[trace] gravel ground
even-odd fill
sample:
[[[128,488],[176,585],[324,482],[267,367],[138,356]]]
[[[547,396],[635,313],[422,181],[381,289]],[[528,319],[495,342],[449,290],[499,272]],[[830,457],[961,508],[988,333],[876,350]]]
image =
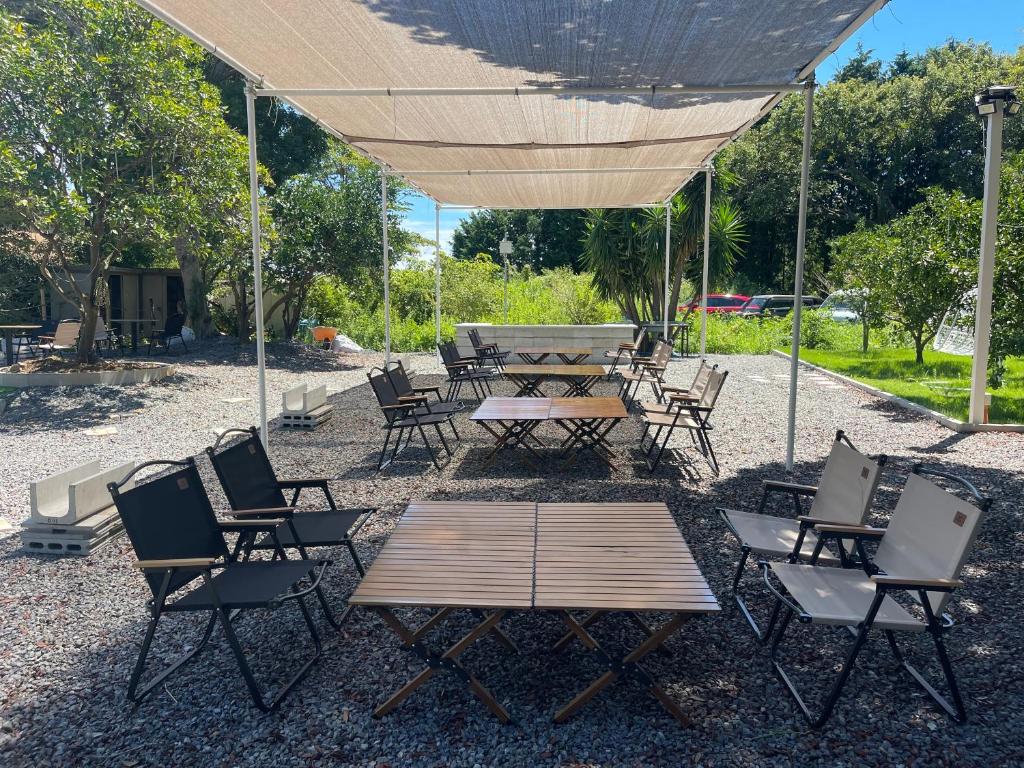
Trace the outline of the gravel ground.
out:
[[[442,473],[431,468],[422,449],[411,449],[384,473],[373,472],[381,421],[363,374],[373,355],[332,358],[281,346],[270,348],[270,406],[295,382],[325,383],[337,390],[335,419],[314,433],[272,431],[271,454],[280,475],[328,474],[340,503],[381,508],[357,542],[364,560],[372,561],[409,499],[478,499],[556,501],[666,501],[724,609],[715,617],[695,619],[668,643],[672,657],[652,656],[647,665],[693,720],[683,728],[635,681],[616,682],[562,726],[551,724],[552,714],[600,671],[580,646],[556,657],[545,652],[563,628],[552,615],[514,614],[503,625],[522,652],[513,656],[487,638],[461,657],[512,713],[515,723],[502,727],[459,682],[439,675],[383,720],[369,717],[374,704],[422,668],[377,617],[357,609],[341,633],[330,634],[322,661],[275,715],[263,715],[251,706],[228,649],[220,639],[133,713],[126,705],[125,686],[144,631],[146,590],[123,538],[85,559],[23,555],[14,536],[0,544],[0,766],[460,765],[556,766],[736,765],[1020,765],[1024,759],[1024,682],[1019,611],[1024,598],[1021,494],[1024,489],[1024,438],[1019,435],[960,435],[855,390],[804,374],[801,378],[796,480],[815,481],[836,428],[846,429],[861,450],[890,454],[877,507],[882,524],[911,465],[919,460],[963,474],[996,499],[950,609],[961,624],[947,638],[972,719],[964,727],[951,724],[897,672],[883,641],[868,646],[828,729],[810,732],[770,670],[768,660],[731,602],[728,586],[737,550],[712,509],[719,505],[753,507],[763,478],[783,476],[787,361],[768,357],[729,357],[717,361],[730,370],[714,433],[723,473],[715,479],[690,447],[649,476],[635,448],[640,431],[635,418],[611,432],[619,451],[619,471],[612,474],[587,455],[568,473],[553,465],[534,472],[510,456],[487,470],[480,465],[491,439],[460,414],[462,445]],[[180,360],[178,375],[152,385],[117,389],[39,389],[21,397],[0,420],[0,517],[17,524],[27,515],[29,479],[94,456],[107,462],[194,454],[211,441],[213,428],[253,422],[256,402],[224,402],[252,394],[255,379],[251,356],[217,343]],[[270,680],[304,652],[297,610],[250,614],[238,627],[244,644],[257,656],[257,673]],[[842,631],[795,629],[790,637],[802,680],[826,680],[848,639]],[[198,623],[172,615],[157,643],[154,661],[166,660],[187,646]],[[338,550],[328,589],[340,601],[357,582],[346,554]],[[632,625],[610,619],[595,632],[608,647],[639,642]],[[933,670],[927,636],[905,642],[926,669]],[[685,384],[697,366],[693,360],[672,363],[669,379]],[[414,358],[423,383],[440,382],[431,356]],[[468,616],[433,635],[434,645],[470,627]],[[112,424],[118,434],[91,438],[85,431]]]

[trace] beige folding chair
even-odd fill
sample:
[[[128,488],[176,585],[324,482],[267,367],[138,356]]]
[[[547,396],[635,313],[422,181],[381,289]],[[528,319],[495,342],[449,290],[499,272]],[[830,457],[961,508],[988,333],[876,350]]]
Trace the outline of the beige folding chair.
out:
[[[883,454],[874,459],[858,452],[843,431],[838,430],[818,486],[812,486],[773,480],[764,481],[762,497],[755,513],[718,507],[717,512],[741,545],[741,554],[732,583],[734,598],[748,623],[762,642],[767,639],[749,610],[739,588],[749,556],[753,553],[757,558],[784,558],[791,562],[810,559],[818,543],[818,537],[812,529],[818,523],[863,525],[870,510],[887,457]],[[838,565],[849,567],[855,563],[852,541],[838,547],[836,555],[823,548],[815,561],[820,565]],[[764,514],[771,496],[789,496],[792,500],[795,516],[791,518]],[[812,501],[809,513],[804,516],[800,497],[810,497]]]
[[[666,412],[672,408],[674,402],[699,402],[710,375],[710,371],[717,368],[717,364],[713,365],[708,363],[706,359],[702,359],[692,382],[688,387],[664,384],[663,380],[657,383],[656,390],[657,399],[656,403],[645,403],[643,406],[645,410],[660,412]],[[666,400],[667,396],[673,396],[673,400]]]
[[[621,342],[616,349],[612,349],[604,351],[604,358],[612,361],[607,375],[606,379],[610,381],[620,363],[630,363],[634,357],[644,355],[644,351],[646,346],[645,341],[649,335],[647,329],[639,328],[632,342]]]
[[[944,631],[954,624],[943,612],[952,592],[963,584],[958,578],[978,531],[978,525],[992,504],[966,480],[941,471],[927,470],[918,465],[912,470],[887,528],[819,523],[814,527],[819,539],[810,563],[762,563],[765,582],[778,598],[767,632],[778,623],[771,645],[771,664],[813,728],[823,726],[831,714],[870,631],[882,631],[898,663],[955,722],[966,721],[966,712],[942,637]],[[812,713],[778,659],[778,650],[793,616],[806,625],[844,626],[854,632],[855,637],[819,715]],[[896,641],[895,632],[930,633],[953,703],[949,702],[906,660]],[[828,568],[813,564],[827,537],[854,541],[865,569]],[[952,481],[968,491],[976,505],[964,500],[922,476],[927,474]],[[909,609],[893,598],[893,594],[908,593],[913,603]],[[865,541],[877,541],[875,557],[866,557]],[[780,582],[780,588],[773,585],[770,574]]]
[[[721,371],[716,368],[709,372],[707,383],[698,402],[677,401],[666,411],[644,411],[641,420],[644,425],[640,446],[650,471],[655,471],[674,431],[678,428],[686,429],[711,467],[715,475],[719,475],[719,465],[711,444],[710,434],[713,429],[710,419],[727,376],[728,371]],[[645,445],[649,433],[651,440],[650,446]]]
[[[60,355],[67,351],[72,351],[77,348],[79,332],[81,325],[78,321],[65,321],[58,324],[52,336],[39,336],[41,342],[37,347],[43,352],[56,353]]]
[[[656,386],[662,384],[665,372],[672,353],[671,345],[660,339],[656,344],[649,359],[634,358],[629,370],[623,371],[619,394],[628,407],[634,403],[641,383],[645,382],[650,383],[656,398],[658,394]]]

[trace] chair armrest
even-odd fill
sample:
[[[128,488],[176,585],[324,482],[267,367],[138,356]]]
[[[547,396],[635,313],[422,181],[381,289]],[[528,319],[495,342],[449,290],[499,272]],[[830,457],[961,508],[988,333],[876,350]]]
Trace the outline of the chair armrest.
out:
[[[278,480],[278,486],[282,488],[294,488],[317,487],[323,486],[329,482],[331,478],[322,477],[318,478],[287,478]]]
[[[265,518],[269,516],[284,518],[291,517],[295,511],[292,507],[271,507],[269,508],[256,508],[241,510],[233,510],[227,513],[230,517],[245,518]]]
[[[669,393],[669,399],[678,402],[685,402],[689,401],[694,402],[698,401],[700,396],[692,394],[688,393]]]
[[[407,396],[399,396],[399,401],[405,403],[426,403],[429,401],[425,395],[409,395]]]
[[[399,403],[397,404],[385,405],[381,405],[380,407],[382,411],[403,410],[409,410],[415,407],[412,403]]]
[[[190,569],[207,569],[218,563],[218,558],[185,558],[181,559],[149,560],[139,560],[134,563],[134,567],[143,570],[147,570],[156,569],[163,570],[175,568]]]
[[[220,529],[227,531],[237,531],[253,529],[261,530],[272,530],[282,523],[286,522],[285,518],[263,518],[247,520],[227,521],[219,522]]]
[[[623,342],[618,345],[618,348],[622,350],[635,350],[637,347],[636,343],[632,342]]]
[[[835,534],[858,537],[873,538],[880,538],[885,534],[886,529],[869,526],[865,526],[837,524],[818,524],[814,526],[814,530],[820,533]]]
[[[873,575],[869,577],[871,581],[881,586],[910,589],[950,591],[964,585],[960,580],[942,578],[928,579],[905,578],[894,575]]]
[[[445,363],[445,368],[449,370],[453,369],[466,368],[474,367],[476,361],[460,361],[462,360],[452,363]]]
[[[440,393],[440,386],[428,386],[426,387],[413,387],[413,392],[431,392]]]
[[[804,527],[812,527],[830,525],[830,521],[805,515],[800,515],[795,519]]]
[[[774,480],[767,480],[763,483],[765,491],[774,492],[776,491],[810,496],[816,494],[818,490],[818,486],[813,486]]]

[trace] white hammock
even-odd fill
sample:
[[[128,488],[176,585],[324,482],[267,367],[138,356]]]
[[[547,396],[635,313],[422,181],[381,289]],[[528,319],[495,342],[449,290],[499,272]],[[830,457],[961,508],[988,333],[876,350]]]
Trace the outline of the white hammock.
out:
[[[972,356],[974,352],[974,336],[977,289],[972,289],[958,306],[946,312],[941,322],[933,341],[933,347],[935,351],[964,356]]]

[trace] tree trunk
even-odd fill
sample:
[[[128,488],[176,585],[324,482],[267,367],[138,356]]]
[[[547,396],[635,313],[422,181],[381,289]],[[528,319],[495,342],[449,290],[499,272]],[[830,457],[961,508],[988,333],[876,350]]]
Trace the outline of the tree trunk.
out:
[[[923,350],[926,345],[927,341],[924,334],[915,334],[913,335],[915,346],[915,362],[918,364],[923,364]]]
[[[191,245],[190,239],[183,235],[178,235],[174,241],[174,249],[182,276],[188,325],[194,332],[197,338],[207,338],[212,334],[213,322],[209,307],[209,287],[205,281],[199,259]]]
[[[869,343],[869,325],[866,310],[862,315],[862,352],[867,354]]]
[[[97,301],[97,283],[105,277],[101,262],[102,257],[99,240],[94,237],[90,243],[90,271],[88,275],[89,282],[81,303],[80,310],[81,316],[77,352],[77,360],[81,363],[87,363],[94,359],[94,353],[95,339],[99,309]]]

